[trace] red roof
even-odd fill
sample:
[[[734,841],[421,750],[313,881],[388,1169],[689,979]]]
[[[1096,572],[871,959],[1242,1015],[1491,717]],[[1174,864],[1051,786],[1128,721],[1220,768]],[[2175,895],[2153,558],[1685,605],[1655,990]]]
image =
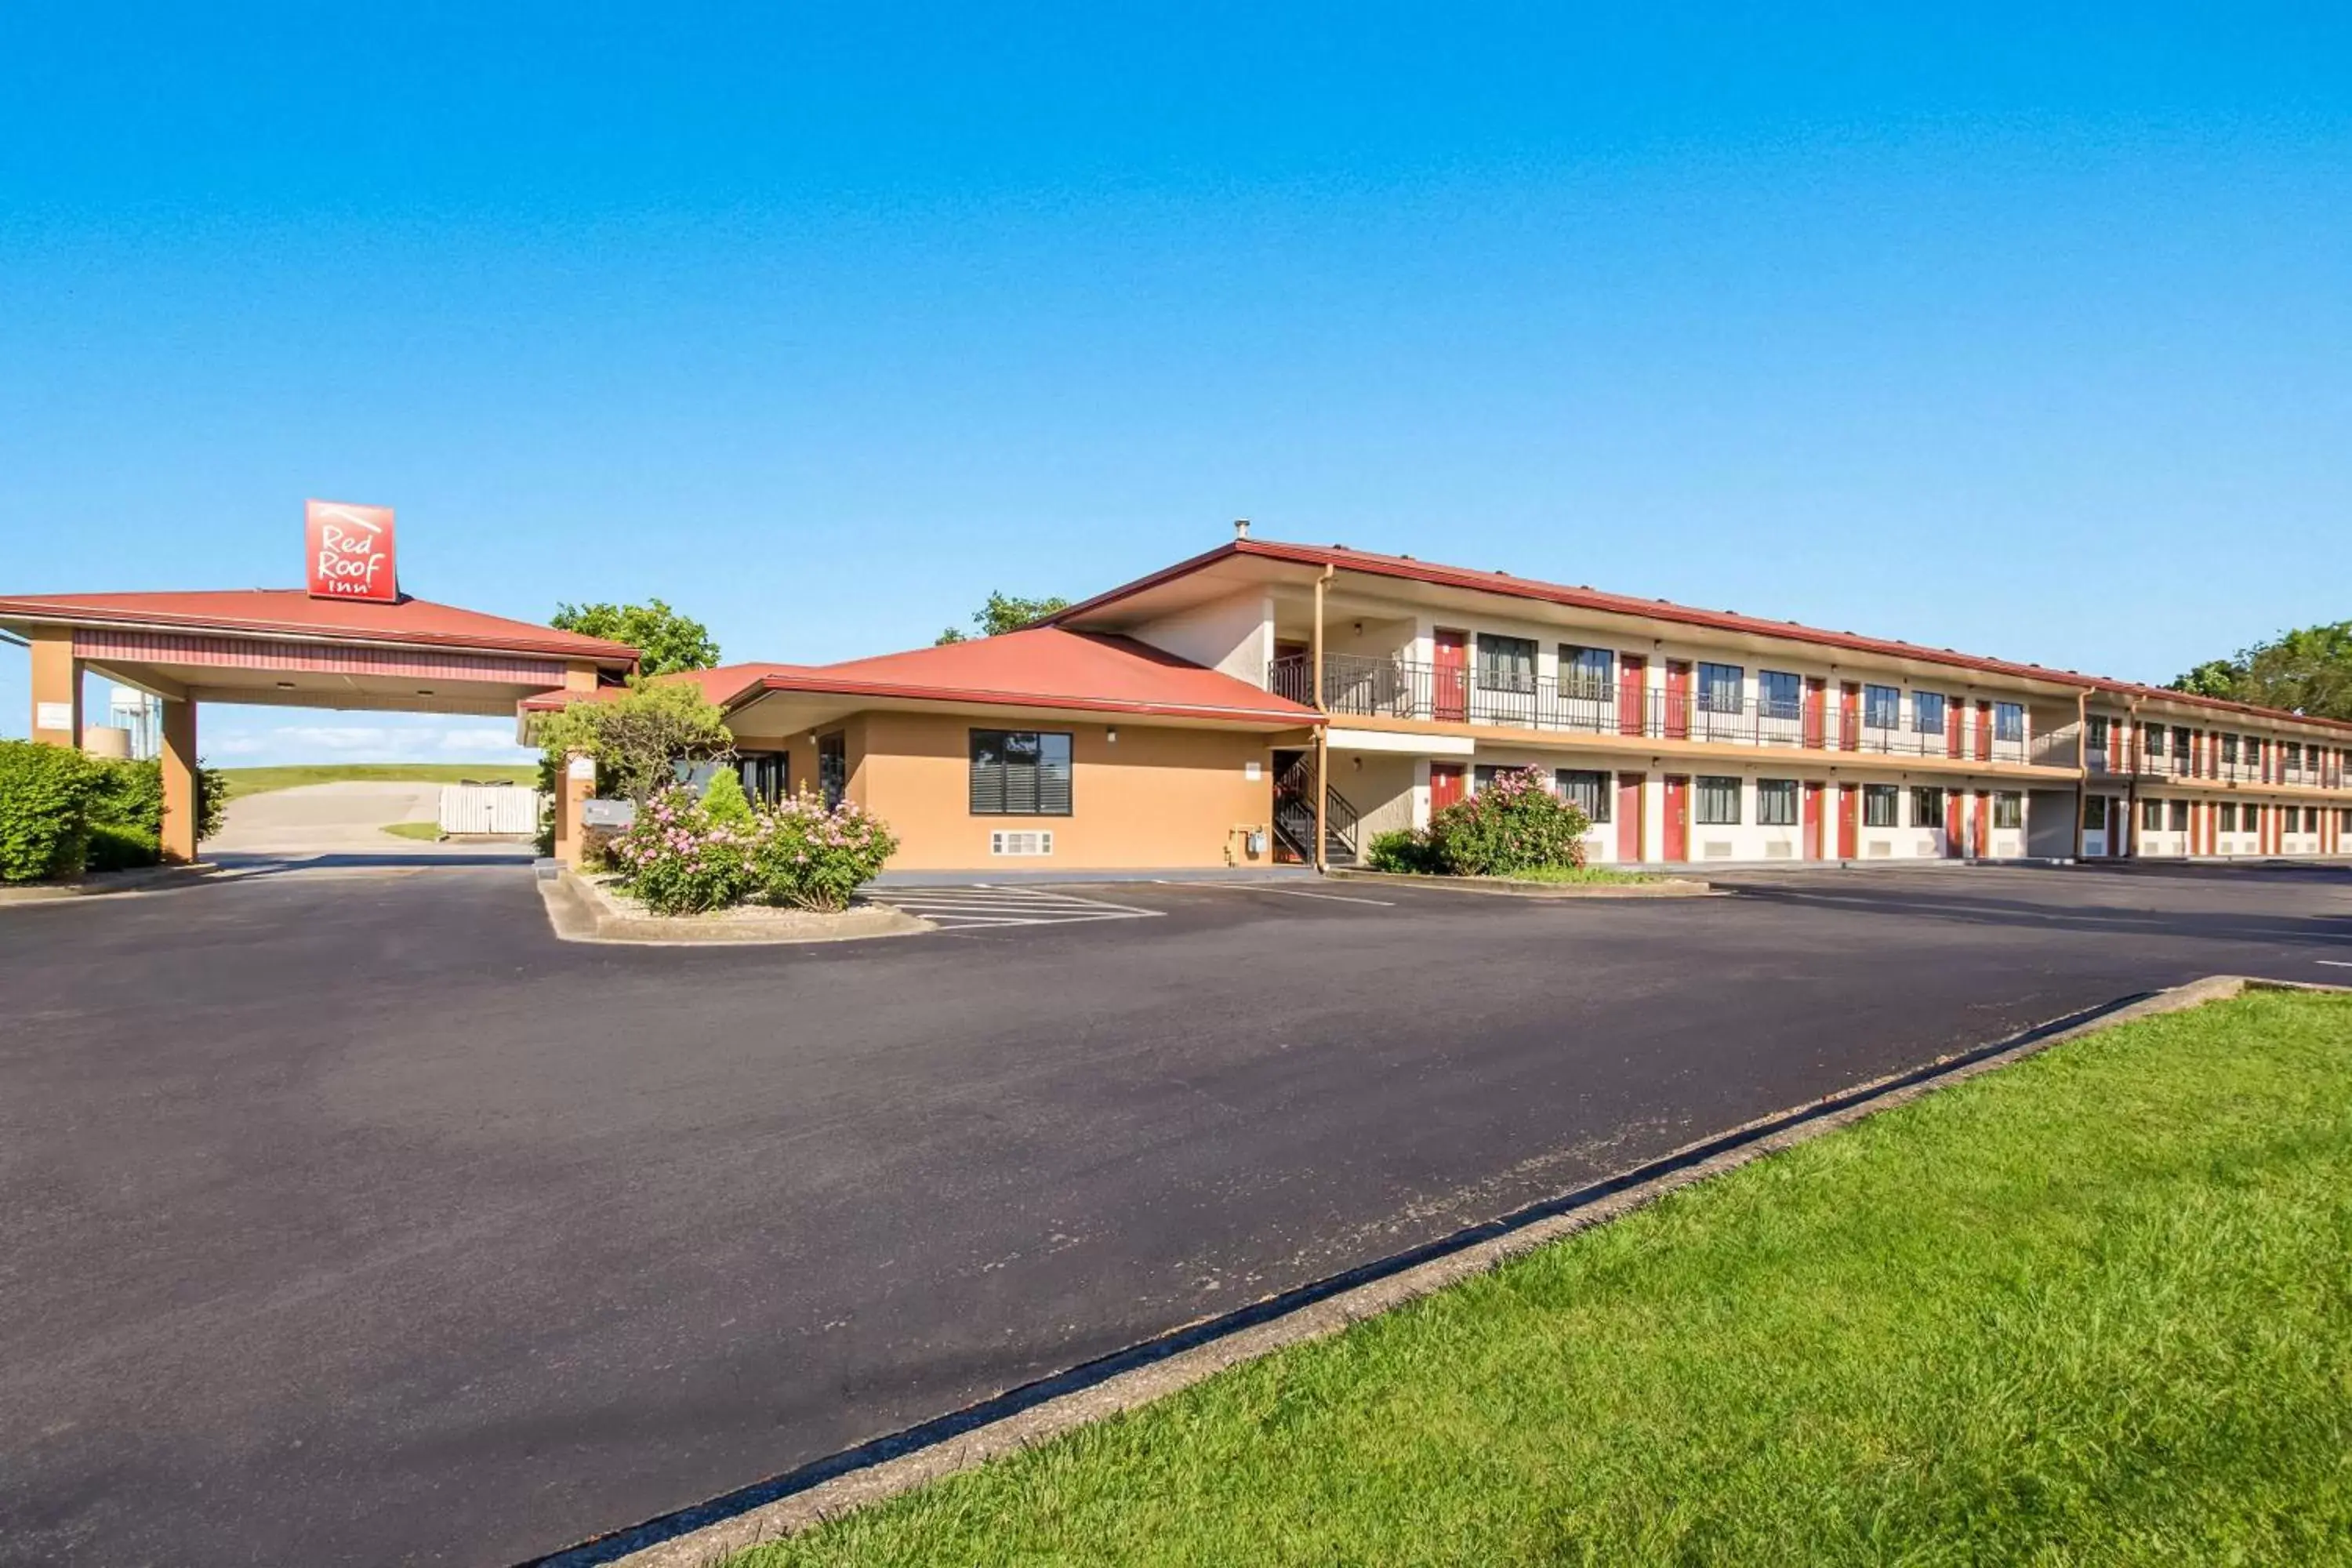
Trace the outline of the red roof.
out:
[[[132,593],[0,597],[0,620],[115,625],[207,632],[398,643],[538,654],[633,666],[637,651],[619,643],[404,596],[396,603],[314,598],[301,589],[250,589],[211,592]]]
[[[1127,637],[1039,626],[993,637],[823,666],[742,664],[663,677],[694,681],[720,706],[736,706],[767,691],[1213,720],[1307,726],[1325,721],[1317,710]],[[543,711],[591,695],[551,692],[526,700],[524,708]]]
[[[1343,570],[1437,585],[1823,646],[2092,689],[2149,695],[2222,710],[2350,731],[2352,723],[2291,713],[2011,661],[1722,611],[1713,611],[1597,590],[1358,550],[1342,545],[1321,546],[1255,540],[1238,540],[1081,602],[1054,615],[1047,624],[1068,625],[1135,595],[1237,556]]]

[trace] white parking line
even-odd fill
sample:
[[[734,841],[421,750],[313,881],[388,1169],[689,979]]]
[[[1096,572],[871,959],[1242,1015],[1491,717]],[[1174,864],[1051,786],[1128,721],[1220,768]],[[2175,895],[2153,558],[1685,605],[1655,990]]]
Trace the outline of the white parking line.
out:
[[[1340,895],[1249,883],[1201,882],[1197,883],[1170,883],[1178,886],[1213,888],[1227,890],[1270,894],[1388,908],[1397,907],[1394,901],[1353,896]]]
[[[2339,961],[2319,960],[2314,962],[2326,966],[2352,968],[2352,961]]]
[[[962,888],[878,889],[869,895],[874,900],[929,921],[944,929],[1028,926],[1158,917],[1164,912],[1070,894],[984,884]]]

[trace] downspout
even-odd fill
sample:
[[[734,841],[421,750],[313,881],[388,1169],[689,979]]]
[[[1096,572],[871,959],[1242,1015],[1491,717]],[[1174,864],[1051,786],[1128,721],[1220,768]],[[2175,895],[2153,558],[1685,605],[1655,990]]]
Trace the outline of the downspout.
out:
[[[1313,704],[1318,712],[1325,715],[1327,721],[1315,727],[1316,779],[1314,807],[1314,866],[1318,874],[1328,873],[1327,834],[1328,751],[1328,709],[1324,685],[1325,608],[1327,585],[1335,574],[1335,567],[1327,563],[1315,583],[1312,654]]]
[[[2136,859],[2139,858],[2139,817],[2137,800],[2137,764],[2142,753],[2142,736],[2137,716],[2139,699],[2134,698],[2126,702],[2126,719],[2130,728],[2125,838],[2125,858]]]

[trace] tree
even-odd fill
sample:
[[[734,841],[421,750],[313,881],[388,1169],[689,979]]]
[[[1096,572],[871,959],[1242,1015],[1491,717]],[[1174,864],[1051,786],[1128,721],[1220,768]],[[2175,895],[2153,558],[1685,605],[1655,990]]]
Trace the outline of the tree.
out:
[[[650,677],[679,670],[713,668],[719,662],[720,651],[703,624],[671,609],[663,600],[654,598],[642,605],[615,605],[612,604],[561,605],[550,624],[559,629],[625,644],[640,650],[640,672]]]
[[[596,760],[600,794],[616,794],[641,803],[676,777],[672,763],[731,755],[734,741],[720,710],[694,682],[639,679],[611,700],[578,700],[543,721],[539,735],[543,748],[542,787],[553,788],[567,757],[583,752]]]
[[[2326,718],[2352,720],[2352,620],[2287,631],[2272,640],[2241,651],[2233,659],[2209,660],[2173,681],[2173,689]]]
[[[1068,607],[1069,601],[1060,597],[1029,599],[1008,596],[1000,592],[992,592],[982,607],[971,617],[983,637],[1015,631]],[[950,626],[936,640],[935,647],[968,640],[967,634]]]

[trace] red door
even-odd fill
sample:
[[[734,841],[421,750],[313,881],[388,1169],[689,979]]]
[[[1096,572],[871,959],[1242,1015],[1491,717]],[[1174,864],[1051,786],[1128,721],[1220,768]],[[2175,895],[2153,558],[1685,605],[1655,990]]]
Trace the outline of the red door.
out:
[[[1851,752],[1858,749],[1859,739],[1861,687],[1858,683],[1841,683],[1840,731],[1839,749]],[[1851,796],[1852,787],[1846,786],[1846,794]]]
[[[1689,732],[1692,668],[1687,661],[1669,660],[1665,665],[1664,738],[1687,739]]]
[[[1464,798],[1465,773],[1462,764],[1433,762],[1430,766],[1430,780],[1431,811],[1432,816]]]
[[[1948,755],[1952,759],[1961,759],[1964,754],[1962,702],[1957,699],[1947,703]]]
[[[1647,732],[1644,721],[1646,704],[1646,659],[1641,656],[1626,654],[1620,657],[1620,732],[1626,735],[1639,736]]]
[[[1646,774],[1628,773],[1617,774],[1617,859],[1622,862],[1639,862],[1645,858],[1644,783]]]
[[[1805,684],[1802,725],[1802,744],[1807,748],[1821,749],[1825,745],[1825,722],[1826,682],[1820,678],[1807,678]]]
[[[1964,823],[1962,796],[1959,791],[1947,791],[1945,815],[1946,853],[1948,858],[1959,858],[1965,854],[1963,826]],[[1952,726],[1953,738],[1957,742],[1958,736],[1958,714],[1954,713]]]
[[[1977,796],[1974,818],[1974,852],[1980,857],[1990,856],[1990,795],[1980,792]]]
[[[1465,721],[1467,716],[1467,634],[1459,630],[1440,627],[1433,630],[1433,717],[1439,721]]]
[[[1976,716],[1977,759],[1980,761],[1990,761],[1992,753],[1992,709],[1990,702],[1980,701],[1977,704]]]
[[[1801,827],[1802,831],[1802,856],[1807,860],[1823,859],[1822,784],[1809,781],[1802,785]],[[1818,741],[1809,741],[1808,744],[1818,744]]]
[[[1666,775],[1664,780],[1663,858],[1668,862],[1682,862],[1688,858],[1687,837],[1689,782],[1686,776]]]
[[[1841,786],[1838,809],[1838,826],[1839,857],[1843,859],[1858,858],[1859,789],[1849,784]]]

